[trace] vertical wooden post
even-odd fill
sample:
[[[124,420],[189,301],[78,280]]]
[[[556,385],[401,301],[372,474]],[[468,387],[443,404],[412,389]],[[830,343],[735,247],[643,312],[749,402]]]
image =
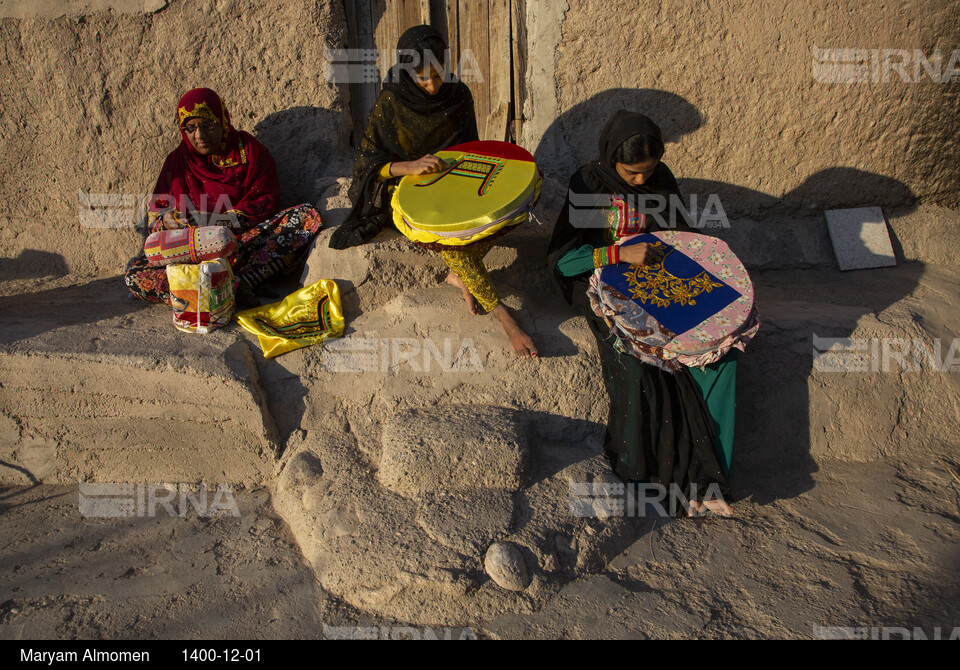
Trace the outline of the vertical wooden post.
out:
[[[364,131],[363,124],[366,121],[361,102],[362,92],[362,84],[358,82],[348,82],[348,88],[350,96],[351,114],[353,125],[351,136],[351,145],[357,147]],[[352,50],[361,48],[358,30],[358,21],[355,0],[345,0],[344,5],[347,24],[347,41],[346,48]]]
[[[512,64],[511,68],[513,85],[512,109],[513,131],[513,141],[519,144],[521,137],[525,96],[526,54],[525,0],[511,0],[511,26]]]
[[[477,76],[466,82],[473,95],[479,132],[482,139],[487,139],[486,126],[491,111],[489,86],[490,76],[489,23],[488,4],[486,0],[461,0],[459,14],[459,44],[461,70],[464,60],[464,56],[468,49],[471,55],[471,63],[476,64],[483,81],[477,81]]]
[[[459,60],[459,0],[443,0],[446,23],[447,42],[450,52],[450,68],[456,73]]]
[[[488,87],[490,98],[490,114],[487,124],[486,139],[504,141],[507,137],[511,96],[511,38],[510,23],[511,17],[510,0],[488,0],[489,62]]]

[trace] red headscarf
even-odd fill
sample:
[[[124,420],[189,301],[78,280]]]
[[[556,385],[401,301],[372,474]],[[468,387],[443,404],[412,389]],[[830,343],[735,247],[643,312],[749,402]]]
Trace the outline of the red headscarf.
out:
[[[233,128],[227,110],[217,94],[210,89],[200,88],[188,91],[178,102],[176,118],[182,137],[180,145],[168,155],[154,190],[150,208],[155,230],[160,228],[159,216],[173,206],[183,216],[192,212],[238,213],[245,224],[259,223],[276,212],[279,204],[279,187],[275,162],[265,147],[251,135]],[[192,118],[210,119],[218,123],[223,131],[221,144],[216,153],[206,156],[197,153],[182,129],[186,121]]]

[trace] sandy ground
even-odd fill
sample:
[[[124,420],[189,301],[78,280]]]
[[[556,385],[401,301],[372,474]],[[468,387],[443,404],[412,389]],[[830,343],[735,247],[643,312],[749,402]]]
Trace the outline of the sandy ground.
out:
[[[767,330],[744,358],[745,378],[754,380],[738,409],[738,446],[733,483],[738,515],[733,519],[671,520],[652,513],[633,519],[635,540],[596,574],[550,574],[549,600],[488,620],[466,610],[448,625],[481,638],[799,638],[893,631],[894,636],[960,637],[960,462],[957,458],[957,371],[935,374],[834,375],[810,370],[810,332],[839,337],[919,336],[949,340],[957,331],[958,272],[952,267],[906,264],[893,270],[837,277],[827,271],[758,274]],[[358,610],[322,589],[265,487],[237,491],[238,516],[95,518],[81,516],[77,486],[44,485],[0,488],[0,639],[311,639],[356,636],[446,636],[443,626],[378,617]],[[87,338],[140,333],[151,346],[168,331],[167,316],[129,300],[114,277],[82,285],[24,280],[0,284],[7,352],[43,350],[44,338],[87,352],[60,332],[80,330],[90,314],[109,314]],[[394,395],[412,387],[405,376],[381,384],[376,374],[351,386],[318,372],[312,349],[257,367],[281,436],[297,434],[342,405],[353,413],[351,423],[363,438],[361,419],[388,417]],[[474,401],[495,386],[499,400],[523,393],[530,380],[497,381],[517,366],[491,352],[488,375],[473,379],[481,391],[464,390],[461,397]],[[387,304],[370,306],[356,322],[403,335]],[[79,446],[113,464],[115,458],[100,447],[94,414]],[[541,360],[543,373],[569,377],[565,352],[558,348],[556,357]],[[420,406],[447,392],[428,378],[418,388]],[[496,352],[498,332],[475,333],[480,349]],[[19,378],[7,372],[0,396],[15,397]],[[444,290],[425,286],[408,291],[413,311],[417,299]],[[236,335],[221,333],[193,346],[218,346]],[[453,316],[457,296],[442,294],[439,303]],[[373,297],[396,295],[396,287],[373,285]],[[361,408],[328,402],[334,390]],[[429,271],[394,273],[426,283]],[[377,258],[399,264],[407,255],[393,251]],[[544,333],[560,329],[544,316]],[[14,415],[33,421],[30,407]],[[570,408],[558,407],[551,413],[568,417]],[[427,315],[418,322],[437,326]]]
[[[465,610],[452,630],[373,616],[348,605],[321,588],[287,526],[275,512],[268,488],[252,488],[235,492],[239,516],[181,517],[88,518],[80,514],[78,486],[43,485],[0,488],[0,639],[243,639],[418,636],[495,638],[806,638],[835,635],[960,636],[960,468],[952,445],[950,402],[935,402],[934,391],[950,395],[951,384],[936,387],[905,386],[904,397],[921,405],[915,418],[901,407],[897,424],[906,445],[870,462],[855,462],[848,450],[873,428],[852,421],[865,410],[879,422],[884,396],[840,394],[835,415],[854,432],[831,432],[827,402],[820,393],[797,411],[810,412],[810,441],[821,444],[815,462],[775,458],[788,453],[782,444],[769,444],[769,458],[744,457],[733,476],[738,511],[735,519],[666,519],[652,512],[633,519],[636,539],[601,571],[554,585],[553,596],[538,608],[484,620]],[[913,298],[923,323],[938,337],[953,332],[954,286],[935,273]],[[787,440],[788,425],[763,432]],[[794,313],[771,300],[768,313]],[[277,415],[286,432],[297,424]],[[890,375],[873,380],[891,385]],[[771,320],[787,328],[783,316]],[[884,311],[887,320],[900,313]]]
[[[808,638],[864,629],[906,629],[910,636],[947,637],[960,626],[960,577],[956,572],[960,550],[960,484],[943,465],[905,470],[882,464],[854,465],[837,462],[814,473],[815,487],[789,500],[760,503],[767,493],[760,484],[753,496],[738,503],[736,519],[670,520],[655,515],[637,519],[639,538],[602,573],[568,585],[541,611],[476,622],[465,612],[461,628],[445,631],[454,638],[472,634],[480,638]],[[445,635],[443,627],[405,629],[406,623],[370,617],[338,601],[321,590],[264,490],[236,492],[239,516],[172,517],[162,512],[153,518],[84,518],[79,512],[77,487],[44,486],[5,488],[0,495],[0,565],[0,639],[239,639],[342,637],[356,626],[356,635]],[[743,475],[760,482],[762,472]]]
[[[302,561],[282,521],[273,512],[265,490],[237,492],[235,498],[240,517],[223,514],[213,517],[172,517],[161,510],[155,518],[84,518],[79,512],[77,487],[42,486],[5,489],[2,494],[3,576],[0,634],[4,639],[140,639],[321,638],[323,625],[367,625],[361,616],[329,598],[316,587],[311,570]]]

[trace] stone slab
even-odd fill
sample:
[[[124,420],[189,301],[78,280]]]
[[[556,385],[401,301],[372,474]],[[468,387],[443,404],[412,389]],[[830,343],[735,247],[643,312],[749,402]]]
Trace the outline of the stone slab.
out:
[[[893,266],[896,262],[883,212],[879,207],[827,210],[825,214],[829,233],[840,269],[847,270]]]

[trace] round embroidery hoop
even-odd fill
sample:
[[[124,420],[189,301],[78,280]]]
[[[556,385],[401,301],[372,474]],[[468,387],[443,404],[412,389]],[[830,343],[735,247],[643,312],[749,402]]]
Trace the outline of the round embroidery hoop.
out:
[[[528,219],[529,213],[538,198],[542,181],[532,155],[517,145],[495,141],[478,141],[453,146],[436,154],[448,164],[447,169],[439,173],[405,176],[394,191],[391,202],[395,226],[412,241],[427,244],[437,243],[456,247],[473,243],[508,227],[520,224]]]
[[[613,323],[613,329],[628,352],[643,358],[686,365],[704,365],[719,359],[735,346],[741,349],[757,330],[753,284],[744,266],[723,240],[701,234],[673,231],[659,232],[634,236],[621,241],[622,246],[644,242],[653,244],[658,257],[654,263],[642,266],[620,264],[598,269],[591,278],[590,296],[594,312]]]

